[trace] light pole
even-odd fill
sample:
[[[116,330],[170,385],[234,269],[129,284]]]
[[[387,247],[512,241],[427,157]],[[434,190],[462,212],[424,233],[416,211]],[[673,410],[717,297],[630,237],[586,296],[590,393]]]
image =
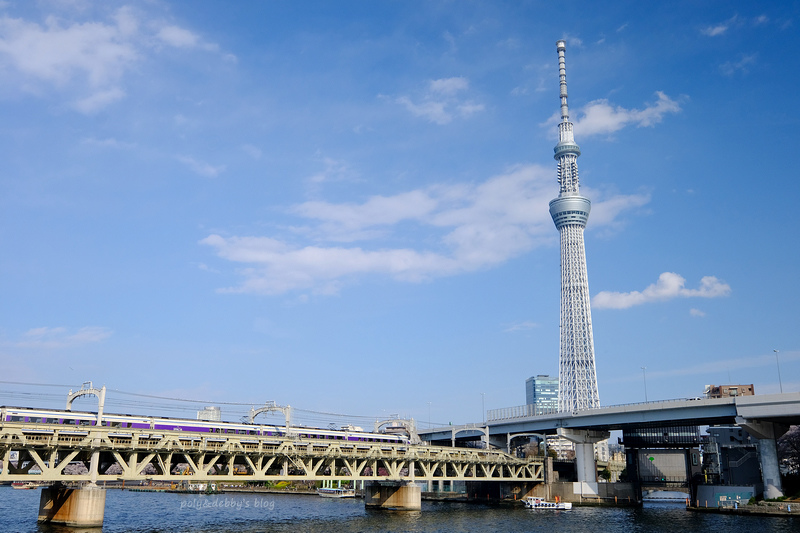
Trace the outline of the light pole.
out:
[[[645,402],[648,402],[647,392],[646,377],[646,368],[647,367],[643,366],[641,368],[643,371],[644,393],[645,391]]]
[[[485,392],[481,392],[482,400],[482,418],[484,424],[486,422],[485,411]]]
[[[431,403],[432,402],[428,401],[429,413],[429,418],[428,422],[429,424],[429,428],[431,428],[432,427],[431,422]]]
[[[776,362],[778,373],[780,389],[781,394],[783,392],[782,387],[781,375],[780,371],[779,358],[778,359],[779,350],[776,349],[772,351],[774,351],[776,356]]]

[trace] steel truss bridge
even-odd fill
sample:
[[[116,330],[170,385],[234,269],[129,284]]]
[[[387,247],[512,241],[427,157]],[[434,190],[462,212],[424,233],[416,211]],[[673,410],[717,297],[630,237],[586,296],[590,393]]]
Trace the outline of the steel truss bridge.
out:
[[[150,480],[204,482],[281,481],[310,481],[334,479],[395,482],[424,481],[543,482],[543,463],[539,460],[520,459],[496,450],[419,445],[339,441],[313,438],[235,435],[212,435],[192,432],[94,426],[83,431],[55,429],[50,424],[2,421],[0,425],[0,481],[55,483]],[[67,466],[78,462],[85,466],[84,473],[66,473]]]

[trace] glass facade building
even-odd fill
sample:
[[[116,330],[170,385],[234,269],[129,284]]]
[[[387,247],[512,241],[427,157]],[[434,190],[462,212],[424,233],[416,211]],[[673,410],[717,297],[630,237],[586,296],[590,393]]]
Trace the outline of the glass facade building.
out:
[[[558,377],[552,377],[548,375],[540,375],[531,377],[526,380],[526,404],[535,406],[540,410],[548,410],[557,411],[558,407],[559,383]]]

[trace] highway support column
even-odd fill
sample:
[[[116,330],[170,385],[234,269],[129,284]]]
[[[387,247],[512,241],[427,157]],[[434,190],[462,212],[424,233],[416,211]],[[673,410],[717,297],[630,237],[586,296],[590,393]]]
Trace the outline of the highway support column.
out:
[[[594,450],[594,444],[610,437],[610,432],[594,430],[578,430],[566,428],[558,428],[558,435],[574,443],[575,445],[577,481],[593,484],[594,489],[597,490],[597,469]]]
[[[736,417],[736,423],[744,429],[753,437],[758,439],[758,453],[761,466],[762,478],[764,488],[763,495],[764,499],[772,499],[784,496],[782,489],[776,442],[788,429],[784,426],[770,422]]]
[[[369,509],[400,510],[414,510],[419,511],[421,508],[421,486],[413,482],[391,481],[380,481],[368,483],[364,488],[365,507]]]
[[[42,523],[61,524],[74,527],[102,527],[103,523],[106,494],[106,489],[102,489],[93,484],[80,488],[69,488],[59,485],[42,488],[38,517],[38,522]]]

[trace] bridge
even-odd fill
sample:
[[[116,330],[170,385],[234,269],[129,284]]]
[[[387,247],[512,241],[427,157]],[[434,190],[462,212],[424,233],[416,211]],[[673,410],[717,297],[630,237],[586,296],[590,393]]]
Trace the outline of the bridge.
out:
[[[632,404],[569,412],[534,413],[524,406],[489,411],[486,424],[475,427],[445,427],[420,430],[420,437],[427,442],[454,441],[459,433],[465,438],[473,438],[480,434],[485,441],[498,448],[510,449],[511,440],[516,436],[535,434],[557,434],[575,443],[578,481],[591,483],[596,480],[596,464],[594,458],[593,444],[609,437],[610,431],[652,427],[698,426],[722,424],[739,425],[758,440],[765,497],[772,498],[782,496],[776,446],[776,440],[792,425],[800,423],[800,393],[777,394],[720,398],[694,398]]]
[[[408,482],[419,481],[543,481],[541,461],[523,460],[497,450],[386,443],[350,443],[295,435],[277,440],[273,437],[240,435],[214,435],[177,431],[158,431],[156,436],[152,430],[94,427],[82,433],[73,430],[53,429],[51,425],[26,422],[1,422],[0,427],[0,454],[3,466],[0,481],[72,482],[139,481],[241,482],[246,481],[313,481],[335,479],[358,481]],[[67,474],[64,467],[75,462],[84,463],[86,473]],[[17,452],[17,461],[11,461],[11,452]]]
[[[112,422],[128,415],[103,415],[105,388],[95,389],[89,384],[76,393],[70,392],[66,411],[50,412],[56,416],[21,416],[26,408],[2,408],[3,415],[0,419],[0,482],[32,482],[51,486],[43,490],[40,505],[39,521],[85,526],[102,525],[105,499],[104,485],[108,482],[143,481],[161,481],[203,483],[348,480],[364,482],[366,507],[401,509],[420,509],[421,487],[416,481],[435,482],[503,483],[514,493],[524,497],[537,484],[544,481],[543,464],[540,460],[519,459],[499,450],[423,445],[419,443],[413,423],[405,422],[408,439],[377,431],[384,424],[401,427],[398,420],[377,421],[375,433],[357,433],[358,439],[346,430],[328,430],[290,426],[290,409],[271,404],[250,413],[248,425],[217,422],[213,433],[199,421],[186,421],[179,427],[170,419],[170,425],[158,425],[158,418],[142,424]],[[70,413],[72,401],[81,395],[96,395],[100,400],[97,413]],[[277,410],[284,412],[287,426],[271,427],[252,425],[256,414]],[[74,464],[83,465],[82,473],[66,467]],[[145,421],[141,416],[130,420]]]

